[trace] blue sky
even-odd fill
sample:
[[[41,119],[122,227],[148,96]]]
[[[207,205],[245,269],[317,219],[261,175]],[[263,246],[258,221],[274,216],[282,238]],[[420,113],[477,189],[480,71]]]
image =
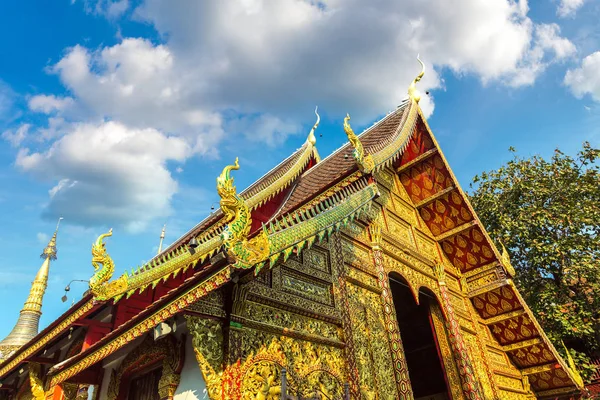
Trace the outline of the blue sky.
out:
[[[29,285],[41,263],[39,256],[61,214],[64,218],[58,238],[58,260],[53,263],[42,316],[43,327],[63,312],[86,288],[75,283],[68,303],[59,301],[67,281],[91,277],[90,247],[96,236],[113,226],[114,234],[107,245],[120,273],[155,255],[162,224],[167,223],[166,245],[204,218],[218,201],[213,182],[223,166],[239,155],[241,167],[234,177],[241,190],[301,145],[314,121],[313,107],[318,104],[321,116],[317,146],[323,157],[345,142],[341,119],[349,111],[356,131],[361,131],[399,104],[418,69],[415,57],[418,51],[428,67],[420,88],[430,90],[431,96],[421,102],[431,126],[456,175],[465,189],[475,174],[498,167],[509,159],[508,146],[514,146],[520,155],[549,155],[556,146],[573,155],[585,140],[597,146],[600,138],[600,52],[599,1],[565,0],[548,1],[466,0],[451,6],[445,0],[409,1],[330,0],[321,2],[240,0],[228,2],[100,1],[60,0],[49,2],[27,0],[0,4],[0,135],[0,204],[3,208],[0,241],[0,316],[5,323],[0,329],[0,338],[9,332],[26,297]]]

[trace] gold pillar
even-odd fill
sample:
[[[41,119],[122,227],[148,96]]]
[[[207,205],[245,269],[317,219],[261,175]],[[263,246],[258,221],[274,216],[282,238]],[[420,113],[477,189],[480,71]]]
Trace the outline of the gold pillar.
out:
[[[350,309],[346,287],[346,275],[343,254],[341,239],[337,232],[332,235],[332,244],[331,248],[338,284],[335,288],[337,296],[340,301],[344,334],[346,363],[348,372],[348,378],[350,385],[351,399],[361,399],[358,367],[356,362],[354,353],[355,349],[352,331],[352,325],[349,308]]]
[[[388,278],[384,268],[383,256],[380,245],[381,243],[381,226],[375,221],[369,225],[369,230],[371,237],[371,245],[379,288],[382,290],[381,295],[381,300],[383,304],[384,312],[385,328],[387,333],[394,365],[394,373],[398,389],[399,399],[405,400],[409,400],[413,399],[413,394],[410,382],[408,370],[399,328],[396,318],[396,314]]]
[[[473,364],[469,356],[468,350],[465,344],[448,293],[445,281],[445,273],[443,265],[437,263],[434,270],[438,283],[442,305],[446,315],[446,321],[450,338],[450,343],[456,360],[464,394],[470,400],[481,400],[485,399],[479,382],[476,378],[474,371]]]

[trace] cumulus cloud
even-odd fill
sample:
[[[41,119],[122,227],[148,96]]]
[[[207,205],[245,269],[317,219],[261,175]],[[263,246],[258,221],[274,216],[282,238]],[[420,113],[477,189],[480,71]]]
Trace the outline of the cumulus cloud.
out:
[[[76,98],[97,114],[120,120],[132,126],[149,126],[176,133],[205,131],[218,142],[224,110],[232,110],[252,124],[258,119],[286,125],[295,130],[299,116],[317,103],[334,118],[351,111],[359,124],[396,106],[406,95],[406,88],[419,70],[414,57],[419,51],[426,62],[438,69],[449,68],[459,74],[473,73],[484,82],[502,82],[515,86],[531,84],[550,62],[572,51],[573,44],[560,36],[557,25],[537,25],[529,18],[527,1],[497,0],[486,1],[466,0],[454,5],[444,0],[404,1],[329,0],[317,3],[297,0],[270,2],[260,0],[167,2],[163,0],[146,0],[134,13],[136,18],[152,24],[166,41],[157,45],[145,39],[127,38],[117,45],[96,50],[75,46],[52,68]],[[423,89],[439,87],[440,83],[437,71],[429,67],[421,85]],[[272,134],[258,135],[272,142]]]
[[[195,81],[196,93],[208,93],[216,104],[227,106],[234,104],[238,109],[253,112],[269,111],[279,117],[292,115],[317,101],[327,111],[337,116],[350,109],[359,118],[370,118],[396,104],[405,96],[406,88],[418,70],[414,55],[419,51],[426,62],[440,68],[449,68],[459,74],[472,73],[480,77],[483,82],[500,81],[515,85],[532,83],[554,54],[547,54],[549,47],[540,41],[544,37],[535,34],[537,26],[527,15],[528,6],[526,1],[493,0],[487,1],[470,0],[454,3],[443,0],[405,1],[382,0],[375,2],[360,0],[333,0],[318,2],[284,0],[276,2],[258,1],[169,3],[159,0],[148,0],[136,10],[137,17],[152,23],[168,40],[169,48],[182,64],[195,66],[206,78]],[[423,88],[434,88],[440,84],[436,71],[429,69],[422,83]],[[531,76],[521,83],[518,76],[526,72]]]
[[[137,231],[145,228],[146,224],[154,218],[167,216],[171,212],[169,203],[170,199],[177,189],[177,185],[166,165],[168,161],[182,162],[191,154],[191,147],[182,139],[165,135],[154,129],[132,129],[118,122],[106,122],[98,124],[79,124],[59,139],[45,152],[31,152],[27,149],[21,149],[15,164],[24,171],[31,173],[42,179],[58,182],[49,192],[49,201],[44,215],[53,219],[66,214],[73,223],[88,226],[107,224],[112,225],[123,225],[131,231]]]
[[[173,55],[166,45],[153,45],[150,41],[142,39],[125,39],[119,44],[96,51],[92,51],[80,46],[72,47],[67,53],[52,69],[80,103],[94,115],[118,120],[130,126],[143,127],[150,127],[178,134],[194,141],[196,152],[204,152],[211,145],[217,142],[222,135],[221,116],[205,105],[209,102],[194,102],[190,97],[186,82],[174,66]]]
[[[140,38],[123,38],[118,44],[93,49],[78,45],[66,50],[64,56],[49,69],[66,86],[69,96],[39,95],[29,99],[30,110],[48,115],[47,124],[35,132],[48,143],[49,149],[31,153],[22,150],[16,161],[23,170],[51,180],[55,185],[49,194],[48,216],[70,210],[69,221],[86,225],[118,219],[134,228],[169,212],[169,200],[178,187],[165,165],[168,160],[184,161],[195,154],[212,154],[227,130],[229,137],[243,137],[276,146],[314,121],[305,119],[316,103],[331,118],[341,118],[349,111],[357,125],[366,123],[396,107],[406,96],[407,87],[420,70],[414,56],[419,52],[428,66],[420,87],[423,91],[441,86],[440,70],[476,75],[484,84],[496,83],[514,86],[531,85],[550,63],[567,58],[575,52],[574,44],[562,37],[556,24],[536,24],[528,15],[527,0],[464,0],[456,3],[445,0],[328,0],[324,1],[278,0],[186,1],[144,0],[133,12],[134,18],[155,28],[163,43]],[[113,18],[129,13],[128,1],[87,1],[93,12]],[[434,110],[433,98],[425,97],[420,104],[428,115]],[[149,149],[134,146],[132,142],[145,140],[163,145]],[[166,144],[180,149],[175,156],[165,149]],[[72,142],[87,150],[78,154]]]
[[[600,71],[600,51],[588,55],[583,60],[580,68],[570,69],[565,74],[564,83],[569,87],[571,91],[577,98],[581,98],[587,94],[589,94],[596,102],[600,102],[600,76],[597,71]]]
[[[576,48],[574,44],[567,39],[560,36],[560,27],[556,24],[540,24],[535,26],[533,40],[533,46],[527,53],[520,67],[509,82],[511,86],[517,86],[532,85],[540,74],[552,63],[561,61],[576,54]]]
[[[74,106],[74,100],[70,97],[63,97],[52,95],[37,95],[30,98],[28,102],[29,109],[35,112],[40,112],[46,114],[51,114],[55,112],[59,112],[64,111],[70,107]]]
[[[574,16],[578,9],[582,7],[585,1],[586,0],[561,0],[557,9],[557,15],[561,17],[570,17]]]

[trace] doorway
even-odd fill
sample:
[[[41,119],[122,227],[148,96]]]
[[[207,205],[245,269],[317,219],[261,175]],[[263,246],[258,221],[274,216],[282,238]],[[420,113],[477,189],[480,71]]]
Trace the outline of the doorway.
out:
[[[419,292],[419,304],[417,304],[411,290],[405,280],[400,275],[390,274],[390,287],[393,298],[398,323],[407,363],[411,385],[415,400],[450,400],[450,396],[447,383],[431,317],[430,304],[437,301],[433,295],[425,292]]]

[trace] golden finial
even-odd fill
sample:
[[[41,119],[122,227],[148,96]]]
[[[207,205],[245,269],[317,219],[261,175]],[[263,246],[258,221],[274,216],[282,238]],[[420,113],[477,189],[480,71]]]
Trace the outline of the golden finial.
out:
[[[45,248],[40,256],[41,258],[46,259],[44,258],[49,258],[52,260],[56,260],[56,256],[57,252],[56,247],[56,240],[57,234],[59,227],[60,222],[63,218],[64,217],[60,217],[58,220],[56,228],[54,233],[48,244]]]
[[[162,229],[160,237],[160,241],[158,249],[157,254],[160,254],[162,250],[163,241],[165,237],[166,223],[165,223]]]
[[[358,137],[354,132],[349,123],[350,117],[348,113],[344,119],[343,127],[349,141],[354,149],[353,153],[356,161],[360,170],[364,173],[369,173],[375,168],[374,161],[371,155],[366,153],[361,142]]]
[[[230,175],[232,170],[239,170],[239,164],[237,156],[233,165],[229,165],[224,168],[221,174],[217,179],[217,191],[220,197],[221,197],[220,204],[222,210],[225,215],[225,220],[228,222],[234,218],[236,213],[238,204],[240,199],[237,194],[233,179]]]
[[[318,126],[320,121],[320,117],[318,113],[318,106],[316,106],[314,111],[317,117],[317,119],[310,132],[308,136],[307,140],[310,144],[314,146],[316,143],[316,138],[314,134],[315,131]]]
[[[421,65],[422,68],[420,73],[419,74],[413,81],[410,85],[408,91],[409,98],[413,100],[417,103],[421,100],[421,95],[420,91],[416,88],[417,81],[418,83],[424,75],[425,71],[423,62],[420,59],[418,54],[417,56],[417,60]]]

